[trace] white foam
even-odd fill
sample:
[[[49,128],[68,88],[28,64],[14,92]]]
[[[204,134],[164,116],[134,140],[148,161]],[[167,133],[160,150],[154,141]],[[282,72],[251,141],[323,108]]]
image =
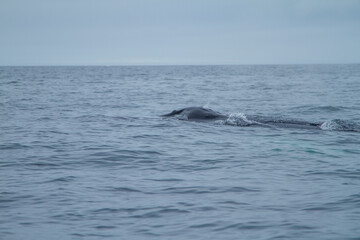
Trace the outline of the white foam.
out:
[[[320,128],[324,130],[343,131],[359,131],[360,127],[359,124],[355,123],[355,122],[338,119],[333,119],[335,120],[328,120],[321,124]]]
[[[245,114],[243,113],[231,113],[228,118],[224,121],[224,124],[236,126],[248,126],[254,124],[255,122],[248,120]]]
[[[204,106],[203,104],[203,108],[210,109],[210,102],[207,102]]]

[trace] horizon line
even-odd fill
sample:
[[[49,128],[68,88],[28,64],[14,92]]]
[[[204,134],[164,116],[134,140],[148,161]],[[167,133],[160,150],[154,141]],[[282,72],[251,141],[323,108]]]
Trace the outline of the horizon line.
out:
[[[351,62],[347,63],[255,63],[229,64],[231,63],[225,64],[210,64],[155,64],[119,64],[51,64],[47,65],[43,64],[39,64],[29,65],[25,64],[13,65],[0,65],[0,67],[153,67],[160,66],[158,67],[165,66],[255,66],[284,65],[355,65],[360,64],[360,62]]]

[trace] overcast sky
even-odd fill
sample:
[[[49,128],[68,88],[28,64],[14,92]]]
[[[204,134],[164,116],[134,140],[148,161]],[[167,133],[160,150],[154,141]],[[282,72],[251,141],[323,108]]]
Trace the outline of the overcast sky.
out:
[[[279,64],[316,63],[360,63],[360,0],[186,0],[0,0],[0,65],[101,65],[184,64]]]

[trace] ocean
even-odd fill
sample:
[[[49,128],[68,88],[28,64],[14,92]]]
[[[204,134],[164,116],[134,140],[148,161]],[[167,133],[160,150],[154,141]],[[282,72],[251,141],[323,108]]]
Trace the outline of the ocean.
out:
[[[228,66],[102,66],[46,67],[0,67],[0,239],[8,240],[71,239],[315,239],[360,239],[360,64],[342,65],[250,65]],[[185,118],[160,116],[174,110],[194,106],[207,108],[228,116],[226,120],[204,121],[190,121]],[[286,119],[319,124],[319,128],[305,128],[291,125],[261,124],[247,118],[254,115],[280,123]]]

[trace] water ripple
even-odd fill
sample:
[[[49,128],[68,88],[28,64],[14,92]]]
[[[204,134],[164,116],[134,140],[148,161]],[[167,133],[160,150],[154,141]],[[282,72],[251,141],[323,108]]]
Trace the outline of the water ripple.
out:
[[[170,194],[198,194],[217,193],[225,193],[238,192],[236,193],[243,192],[257,192],[260,190],[246,188],[244,187],[209,187],[197,186],[195,187],[176,187],[166,188],[162,190],[162,192]]]
[[[309,211],[318,211],[333,212],[344,211],[345,209],[349,210],[356,209],[360,209],[360,194],[354,194],[339,200],[338,201],[330,202],[324,204],[311,206],[304,209],[304,210]]]
[[[0,150],[16,150],[30,148],[30,146],[25,145],[18,143],[7,143],[5,144],[1,144],[0,146]]]
[[[173,208],[163,208],[163,209],[147,212],[143,214],[136,215],[130,216],[133,218],[158,218],[163,217],[167,215],[172,215],[185,214],[190,212],[186,210],[184,210]]]
[[[359,116],[360,64],[350,65],[178,66],[78,67],[0,67],[0,96],[0,239],[6,239],[82,239],[320,239],[355,239],[359,237],[360,207]],[[179,121],[158,117],[170,109],[205,104],[231,117],[222,122],[200,123]],[[317,128],[319,122],[326,131]]]

